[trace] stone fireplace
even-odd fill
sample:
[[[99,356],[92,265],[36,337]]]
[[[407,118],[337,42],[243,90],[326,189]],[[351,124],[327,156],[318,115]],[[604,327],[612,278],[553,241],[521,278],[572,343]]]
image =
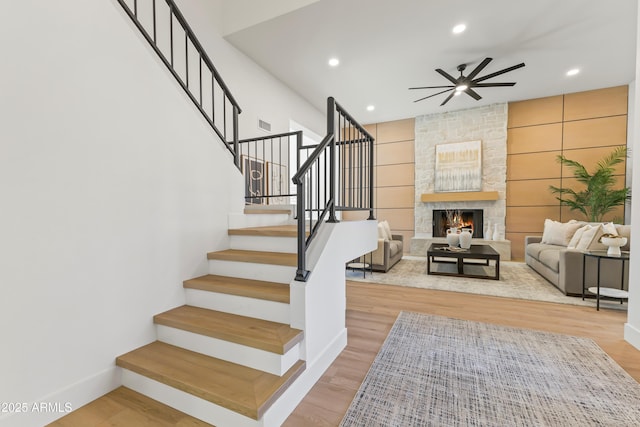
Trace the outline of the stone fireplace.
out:
[[[415,235],[411,243],[411,254],[424,255],[429,244],[435,239],[444,239],[438,236],[442,231],[442,225],[436,223],[434,212],[440,210],[482,211],[482,226],[474,226],[474,239],[482,239],[484,229],[490,222],[492,229],[497,224],[499,236],[504,240],[506,210],[507,148],[507,103],[501,103],[481,107],[415,117]],[[457,142],[474,141],[481,140],[482,176],[482,191],[462,193],[435,193],[435,159],[436,145]],[[502,239],[502,243],[490,243],[500,252],[503,260],[510,260],[510,244]]]

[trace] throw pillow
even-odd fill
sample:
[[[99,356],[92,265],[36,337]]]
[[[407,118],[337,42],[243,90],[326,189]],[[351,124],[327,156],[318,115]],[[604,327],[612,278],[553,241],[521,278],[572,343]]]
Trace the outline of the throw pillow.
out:
[[[542,241],[543,244],[550,244],[564,246],[568,246],[569,243],[574,234],[582,225],[582,224],[575,220],[571,220],[567,223],[563,223],[549,219],[545,219]]]
[[[585,231],[591,228],[591,226],[589,225],[584,225],[575,232],[568,245],[567,246],[568,249],[576,249],[578,244],[579,243],[582,236]]]
[[[602,234],[602,224],[596,224],[594,225],[585,225],[585,231],[583,232],[579,241],[576,245],[576,249],[583,251],[590,250],[590,246],[599,239]]]
[[[604,223],[603,226],[603,234],[610,234],[616,236],[618,235],[618,232],[615,225],[611,222],[607,223]]]
[[[382,239],[385,240],[385,233],[384,224],[383,226],[382,222],[378,222],[377,226],[378,234],[378,239]]]
[[[390,226],[387,220],[383,220],[385,221],[382,221],[383,227],[384,227],[385,237],[386,240],[392,240],[392,233],[390,227]]]

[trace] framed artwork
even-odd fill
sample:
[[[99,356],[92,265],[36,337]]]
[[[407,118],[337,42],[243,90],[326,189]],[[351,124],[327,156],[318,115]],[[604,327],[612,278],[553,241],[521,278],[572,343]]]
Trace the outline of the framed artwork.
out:
[[[264,198],[266,186],[265,165],[263,161],[261,160],[243,155],[242,157],[243,173],[245,181],[245,204],[264,204]]]
[[[267,174],[268,178],[267,183],[267,194],[271,196],[266,203],[273,204],[286,204],[288,199],[284,195],[290,194],[289,187],[288,170],[287,166],[272,162],[267,162]],[[283,197],[272,197],[274,196],[283,196]]]
[[[435,192],[451,192],[482,191],[481,150],[481,140],[467,142],[440,144],[436,145],[435,174]]]

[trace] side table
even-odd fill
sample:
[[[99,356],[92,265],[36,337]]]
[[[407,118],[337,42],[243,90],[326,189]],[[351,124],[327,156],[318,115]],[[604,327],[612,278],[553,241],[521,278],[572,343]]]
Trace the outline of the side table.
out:
[[[619,299],[622,305],[624,299],[628,299],[629,294],[624,289],[624,281],[625,277],[624,273],[625,269],[625,264],[629,259],[629,251],[624,251],[619,255],[608,255],[606,250],[588,251],[583,253],[583,274],[582,299],[584,300],[585,296],[586,278],[586,262],[588,257],[597,259],[596,287],[590,287],[586,290],[596,295],[597,304],[596,305],[598,311],[599,309],[600,297],[606,297],[615,299]],[[621,279],[620,288],[602,287],[600,284],[600,268],[602,259],[609,259],[621,261]]]
[[[366,272],[368,271],[373,275],[373,266],[372,262],[373,252],[370,252],[366,254],[347,263],[346,268],[352,270],[358,270],[363,272],[363,278],[366,278]],[[367,255],[369,258],[369,262],[367,262]]]

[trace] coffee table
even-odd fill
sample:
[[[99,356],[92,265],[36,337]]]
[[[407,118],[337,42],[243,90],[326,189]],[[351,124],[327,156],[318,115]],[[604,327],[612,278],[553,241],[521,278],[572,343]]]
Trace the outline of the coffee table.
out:
[[[427,252],[427,274],[434,275],[446,275],[450,276],[489,279],[499,280],[499,274],[500,254],[488,245],[471,245],[470,249],[451,248],[445,243],[432,243]],[[484,260],[485,262],[480,265],[489,265],[490,260],[495,261],[495,276],[464,273],[464,265],[479,265],[477,262],[466,263],[465,260]],[[457,263],[457,272],[455,273],[432,271],[431,266],[432,262]],[[438,258],[447,258],[452,260],[435,260],[436,256]]]

